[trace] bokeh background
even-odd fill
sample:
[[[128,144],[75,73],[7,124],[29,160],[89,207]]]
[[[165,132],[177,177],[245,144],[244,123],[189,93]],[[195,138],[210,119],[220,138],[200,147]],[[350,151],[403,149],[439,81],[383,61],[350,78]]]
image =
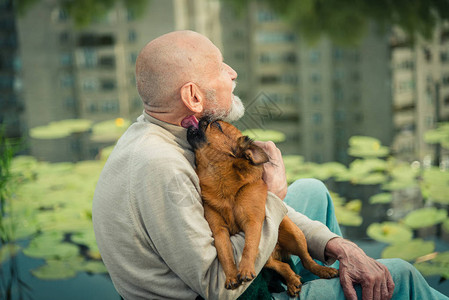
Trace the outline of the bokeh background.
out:
[[[400,257],[414,264],[434,288],[449,295],[449,71],[449,2],[433,0],[380,0],[376,1],[348,0],[252,0],[248,1],[230,0],[0,0],[0,215],[0,299],[119,299],[101,259],[92,230],[91,205],[96,182],[103,165],[118,138],[143,110],[135,86],[134,65],[140,49],[153,38],[173,30],[192,29],[209,37],[222,51],[226,62],[239,73],[236,93],[242,98],[247,108],[246,116],[236,125],[254,139],[275,141],[283,153],[289,182],[310,177],[322,180],[331,191],[338,219],[345,235],[375,258]]]

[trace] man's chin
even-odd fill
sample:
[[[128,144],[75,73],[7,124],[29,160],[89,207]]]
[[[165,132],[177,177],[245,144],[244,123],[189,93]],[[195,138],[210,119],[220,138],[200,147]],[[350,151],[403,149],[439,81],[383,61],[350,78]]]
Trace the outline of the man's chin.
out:
[[[245,108],[241,100],[238,96],[234,95],[233,96],[233,100],[231,108],[229,112],[222,119],[227,122],[233,122],[237,121],[244,116]]]

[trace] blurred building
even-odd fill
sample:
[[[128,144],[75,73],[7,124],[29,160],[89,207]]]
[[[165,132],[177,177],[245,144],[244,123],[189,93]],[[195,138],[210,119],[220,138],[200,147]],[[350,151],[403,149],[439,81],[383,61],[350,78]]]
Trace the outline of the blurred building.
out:
[[[393,148],[402,159],[410,161],[418,160],[426,164],[433,162],[438,154],[435,146],[427,144],[424,139],[425,132],[434,128],[438,122],[449,121],[449,24],[440,25],[439,24],[435,30],[431,40],[425,40],[419,36],[414,43],[399,29],[395,29],[391,42],[391,65],[392,73],[394,116],[395,136]]]
[[[379,35],[373,25],[358,47],[344,48],[334,45],[330,40],[323,38],[315,45],[310,45],[295,33],[291,25],[280,19],[269,7],[258,1],[251,1],[244,17],[240,16],[230,7],[223,5],[221,15],[224,30],[222,35],[225,60],[238,71],[239,92],[249,108],[241,126],[246,127],[257,126],[256,118],[262,127],[279,130],[286,134],[287,140],[279,145],[284,154],[302,154],[308,161],[323,162],[336,160],[347,164],[350,159],[347,155],[348,139],[354,135],[366,135],[378,138],[385,144],[390,145],[392,136],[391,88],[389,82],[389,47],[386,35]],[[272,111],[266,111],[260,119],[261,109],[254,111],[253,107],[262,101],[272,104]]]
[[[21,62],[18,55],[18,39],[16,25],[16,20],[14,10],[14,5],[15,1],[11,0],[0,1],[0,126],[4,127],[6,137],[17,138],[21,137],[24,125],[21,117],[21,113],[23,109],[20,92],[21,86],[20,74]]]
[[[24,99],[26,108],[25,115],[29,128],[45,125],[52,121],[77,118],[88,119],[97,122],[121,117],[134,121],[136,117],[142,113],[142,104],[135,86],[135,62],[140,49],[149,41],[165,33],[179,29],[191,29],[205,34],[220,46],[219,1],[195,0],[157,0],[149,1],[142,18],[137,18],[122,5],[118,5],[103,18],[84,28],[77,28],[73,22],[59,6],[57,0],[42,0],[32,7],[18,22],[23,70]],[[31,154],[40,159],[53,161],[74,160],[93,158],[98,152],[100,145],[79,139],[47,140],[29,139]]]

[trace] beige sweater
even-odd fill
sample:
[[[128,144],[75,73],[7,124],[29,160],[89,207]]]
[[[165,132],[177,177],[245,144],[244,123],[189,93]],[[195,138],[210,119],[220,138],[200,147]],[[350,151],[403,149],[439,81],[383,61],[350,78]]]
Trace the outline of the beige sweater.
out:
[[[93,201],[93,221],[96,238],[102,257],[117,290],[125,299],[193,299],[200,295],[207,299],[236,299],[248,285],[244,285],[233,291],[224,289],[225,275],[218,260],[213,238],[207,222],[204,218],[198,179],[194,170],[194,155],[186,139],[186,129],[157,120],[144,113],[130,127],[118,142],[105,165],[98,182]],[[289,208],[274,194],[269,193],[266,204],[266,214],[255,271],[260,272],[276,244],[278,227],[286,212],[301,227],[307,238],[312,256],[324,261],[324,248],[328,240],[335,236],[321,223],[313,221]],[[231,237],[236,261],[240,260],[244,243],[244,234],[239,234]]]

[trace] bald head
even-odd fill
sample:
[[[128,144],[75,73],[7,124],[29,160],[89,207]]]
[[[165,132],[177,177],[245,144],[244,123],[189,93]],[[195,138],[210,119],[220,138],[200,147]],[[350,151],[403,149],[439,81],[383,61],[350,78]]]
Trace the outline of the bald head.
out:
[[[179,103],[179,90],[181,86],[188,82],[194,82],[199,86],[207,89],[207,83],[202,79],[207,77],[208,72],[214,72],[214,68],[209,67],[221,62],[221,54],[217,47],[206,37],[198,33],[191,31],[176,31],[164,35],[157,38],[148,43],[140,52],[136,62],[136,74],[137,88],[140,96],[147,110],[157,112],[163,112],[171,109]]]

